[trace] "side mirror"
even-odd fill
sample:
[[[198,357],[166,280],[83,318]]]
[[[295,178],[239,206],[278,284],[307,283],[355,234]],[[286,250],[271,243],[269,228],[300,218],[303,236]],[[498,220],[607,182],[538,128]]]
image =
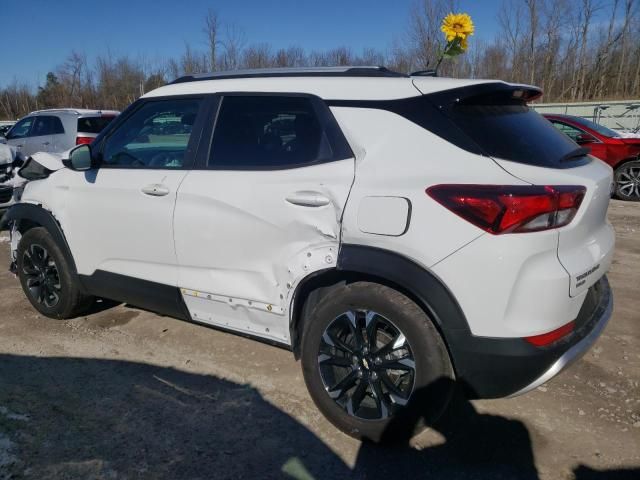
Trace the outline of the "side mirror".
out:
[[[594,136],[585,133],[577,135],[576,139],[576,143],[580,145],[589,143],[593,143],[597,140],[593,137]]]
[[[91,148],[89,144],[83,144],[76,147],[70,151],[68,159],[63,159],[62,162],[66,168],[76,171],[87,171],[94,167],[92,160]]]

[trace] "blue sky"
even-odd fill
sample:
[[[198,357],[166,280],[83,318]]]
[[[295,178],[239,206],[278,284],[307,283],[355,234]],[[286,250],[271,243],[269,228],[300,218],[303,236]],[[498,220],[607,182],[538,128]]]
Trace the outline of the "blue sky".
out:
[[[126,54],[135,58],[144,58],[151,62],[158,62],[181,54],[187,41],[197,49],[205,49],[205,39],[202,30],[203,19],[209,7],[215,9],[223,22],[236,24],[244,30],[248,43],[267,42],[277,48],[294,44],[309,50],[330,48],[346,44],[356,52],[366,47],[387,49],[395,38],[401,39],[407,28],[411,0],[246,0],[224,1],[202,0],[111,0],[92,2],[73,0],[13,0],[0,3],[0,17],[2,48],[0,68],[0,87],[16,79],[34,86],[43,83],[46,73],[62,62],[72,50],[86,53],[89,58],[108,51],[116,56]],[[464,0],[460,2],[460,10],[471,14],[476,25],[477,37],[492,38],[496,30],[496,14],[502,0]]]

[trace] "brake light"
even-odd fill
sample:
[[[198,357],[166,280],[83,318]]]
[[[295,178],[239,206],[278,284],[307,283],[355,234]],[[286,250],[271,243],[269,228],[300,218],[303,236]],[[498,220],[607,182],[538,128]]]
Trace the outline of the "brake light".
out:
[[[87,144],[91,144],[94,139],[95,138],[91,137],[78,136],[76,139],[76,145]]]
[[[557,341],[573,332],[575,326],[575,322],[573,321],[568,323],[553,331],[538,335],[535,336],[525,337],[526,341],[534,346],[541,347],[549,345]]]
[[[568,224],[573,220],[585,195],[586,189],[582,186],[512,186],[457,184],[443,184],[430,187],[425,191],[429,196],[454,213],[484,230],[493,234],[533,232],[558,228]]]

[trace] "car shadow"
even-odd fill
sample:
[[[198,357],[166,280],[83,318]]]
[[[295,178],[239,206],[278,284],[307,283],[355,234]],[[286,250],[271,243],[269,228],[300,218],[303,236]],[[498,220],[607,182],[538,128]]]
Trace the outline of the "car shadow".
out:
[[[0,477],[66,479],[138,478],[161,479],[248,478],[345,479],[435,478],[466,479],[537,478],[529,433],[522,422],[477,412],[472,404],[457,394],[448,413],[434,428],[445,438],[442,444],[420,450],[409,445],[410,430],[391,424],[388,431],[396,441],[393,447],[362,442],[354,466],[350,467],[308,428],[266,400],[254,388],[217,377],[135,362],[85,358],[16,356],[0,353]],[[422,418],[421,406],[441,383],[416,392],[409,423],[419,424]],[[610,475],[581,466],[575,473],[578,480],[608,478],[625,480],[624,472]]]

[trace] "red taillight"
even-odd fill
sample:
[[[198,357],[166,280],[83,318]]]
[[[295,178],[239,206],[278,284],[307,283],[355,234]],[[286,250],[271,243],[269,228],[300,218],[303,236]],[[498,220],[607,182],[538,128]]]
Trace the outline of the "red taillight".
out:
[[[488,232],[494,234],[532,232],[556,228],[569,224],[574,217],[584,197],[586,190],[584,186],[498,186],[490,185],[444,184],[430,187],[426,190],[427,194],[444,206],[461,217]]]
[[[559,340],[573,332],[575,326],[575,322],[573,321],[568,323],[553,331],[538,335],[527,337],[525,339],[527,342],[535,346],[540,347],[549,345]]]
[[[76,139],[76,145],[87,144],[91,144],[94,139],[95,138],[91,137],[78,136]]]

